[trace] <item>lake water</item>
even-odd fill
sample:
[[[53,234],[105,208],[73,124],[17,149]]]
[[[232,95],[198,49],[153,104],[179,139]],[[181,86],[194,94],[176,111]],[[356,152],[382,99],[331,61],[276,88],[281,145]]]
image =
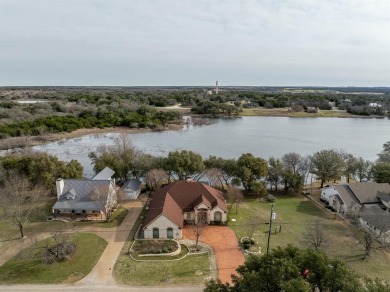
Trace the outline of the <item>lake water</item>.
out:
[[[186,126],[180,131],[150,132],[130,135],[134,145],[145,152],[156,155],[163,156],[174,150],[192,150],[206,157],[213,155],[229,158],[237,158],[243,153],[250,153],[268,160],[270,156],[279,157],[289,152],[296,152],[302,155],[308,155],[323,149],[342,149],[347,152],[373,161],[377,158],[376,154],[380,152],[384,143],[390,140],[390,121],[386,119],[340,118],[299,118],[277,117],[243,117],[235,119],[219,119],[215,124],[204,126]],[[97,135],[89,135],[78,138],[61,141],[34,147],[34,149],[56,155],[61,159],[67,161],[75,159],[84,165],[84,173],[86,177],[93,177],[92,163],[88,157],[88,153],[95,150],[101,144],[112,145],[114,138],[119,134],[113,133]]]

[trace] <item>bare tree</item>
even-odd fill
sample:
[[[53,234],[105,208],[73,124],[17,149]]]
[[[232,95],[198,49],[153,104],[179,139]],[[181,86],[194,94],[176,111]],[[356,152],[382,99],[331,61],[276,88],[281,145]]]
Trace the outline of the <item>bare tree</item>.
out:
[[[206,228],[208,224],[207,223],[207,217],[205,216],[199,216],[199,214],[198,213],[197,219],[188,221],[188,225],[194,235],[196,239],[195,248],[198,249],[198,245],[199,239],[202,234]]]
[[[209,180],[211,186],[215,186],[220,185],[223,190],[224,188],[224,177],[222,171],[216,168],[209,168],[211,169],[206,169],[205,174]]]
[[[233,186],[228,186],[227,189],[227,198],[229,205],[229,212],[231,211],[234,205],[235,205],[235,212],[237,215],[239,206],[243,199],[243,195],[241,190]]]
[[[253,236],[255,232],[259,227],[261,223],[261,218],[258,216],[248,217],[244,222],[244,227],[246,235],[249,238],[253,238]]]
[[[147,172],[144,179],[145,179],[145,183],[153,190],[157,190],[159,188],[164,184],[168,182],[168,179],[169,177],[166,171],[162,169],[151,169],[151,170]]]
[[[324,242],[325,244],[327,237],[327,235],[324,229],[322,220],[317,219],[314,224],[308,226],[308,227],[305,234],[305,239],[307,243],[315,249],[319,249]]]
[[[0,198],[0,207],[2,210],[3,214],[2,218],[8,220],[19,228],[21,238],[25,237],[24,230],[25,224],[29,219],[34,210],[40,208],[40,203],[44,202],[47,195],[47,191],[45,191],[41,188],[37,186],[33,186],[25,176],[17,173],[10,173],[4,181],[3,185],[0,190],[1,193]]]
[[[105,216],[105,220],[108,221],[110,217],[111,213],[111,209],[115,207],[117,203],[117,196],[115,191],[111,185],[107,183],[108,184],[104,184],[96,186],[92,189],[90,195],[89,193],[89,197],[97,203],[99,208],[101,212],[103,212]]]
[[[378,209],[379,213],[382,212],[384,213],[379,215],[377,211],[376,213],[374,207],[368,208],[361,210],[356,220],[356,224],[358,228],[356,229],[355,234],[359,242],[364,248],[364,253],[363,258],[366,259],[370,254],[373,249],[380,249],[386,246],[386,238],[380,230],[383,230],[387,223],[387,217],[384,211]],[[380,241],[381,237],[383,237],[383,241]],[[376,228],[373,227],[376,226]]]

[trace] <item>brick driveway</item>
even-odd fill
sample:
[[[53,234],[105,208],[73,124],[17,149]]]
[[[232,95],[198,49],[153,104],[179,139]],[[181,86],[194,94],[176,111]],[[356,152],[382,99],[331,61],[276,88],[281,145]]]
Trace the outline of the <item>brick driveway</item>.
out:
[[[201,236],[199,240],[209,245],[213,248],[215,252],[218,269],[218,276],[222,283],[231,283],[231,274],[237,274],[235,270],[240,265],[244,264],[244,257],[240,249],[238,244],[238,240],[234,231],[226,226],[208,226]],[[191,230],[187,228],[183,228],[183,237],[187,239],[195,239],[195,237]]]

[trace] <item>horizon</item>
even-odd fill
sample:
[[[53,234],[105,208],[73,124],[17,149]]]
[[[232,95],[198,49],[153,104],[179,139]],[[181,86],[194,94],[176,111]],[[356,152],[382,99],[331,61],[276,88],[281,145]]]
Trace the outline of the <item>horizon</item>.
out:
[[[386,0],[330,0],[319,3],[308,0],[263,1],[245,0],[238,2],[233,0],[215,1],[200,0],[196,1],[154,0],[112,1],[96,0],[92,1],[0,0],[0,86],[212,86],[209,81],[219,79],[228,86],[311,87],[390,87],[390,2]]]

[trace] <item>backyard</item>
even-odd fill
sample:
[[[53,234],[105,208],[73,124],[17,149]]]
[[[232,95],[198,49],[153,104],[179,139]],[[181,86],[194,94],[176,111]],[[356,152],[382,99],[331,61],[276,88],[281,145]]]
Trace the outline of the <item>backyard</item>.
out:
[[[272,233],[270,241],[270,249],[277,246],[285,246],[289,243],[301,248],[309,247],[305,239],[305,233],[309,225],[315,224],[315,220],[321,220],[324,228],[327,240],[320,249],[326,252],[329,256],[341,259],[357,272],[372,277],[378,277],[382,279],[390,280],[390,276],[388,272],[390,261],[389,255],[383,251],[373,251],[368,259],[363,260],[364,248],[355,237],[353,227],[347,223],[339,219],[335,219],[334,214],[331,214],[313,204],[309,199],[303,196],[279,195],[274,204],[274,211],[276,214],[276,219],[272,221]],[[239,238],[247,236],[248,232],[248,223],[257,216],[260,223],[259,227],[255,232],[253,236],[256,243],[256,248],[260,247],[263,255],[266,251],[268,230],[271,207],[271,202],[263,202],[258,199],[253,198],[249,198],[240,204],[237,215],[234,210],[228,215],[229,225],[237,234]],[[282,230],[275,234],[275,228]]]

